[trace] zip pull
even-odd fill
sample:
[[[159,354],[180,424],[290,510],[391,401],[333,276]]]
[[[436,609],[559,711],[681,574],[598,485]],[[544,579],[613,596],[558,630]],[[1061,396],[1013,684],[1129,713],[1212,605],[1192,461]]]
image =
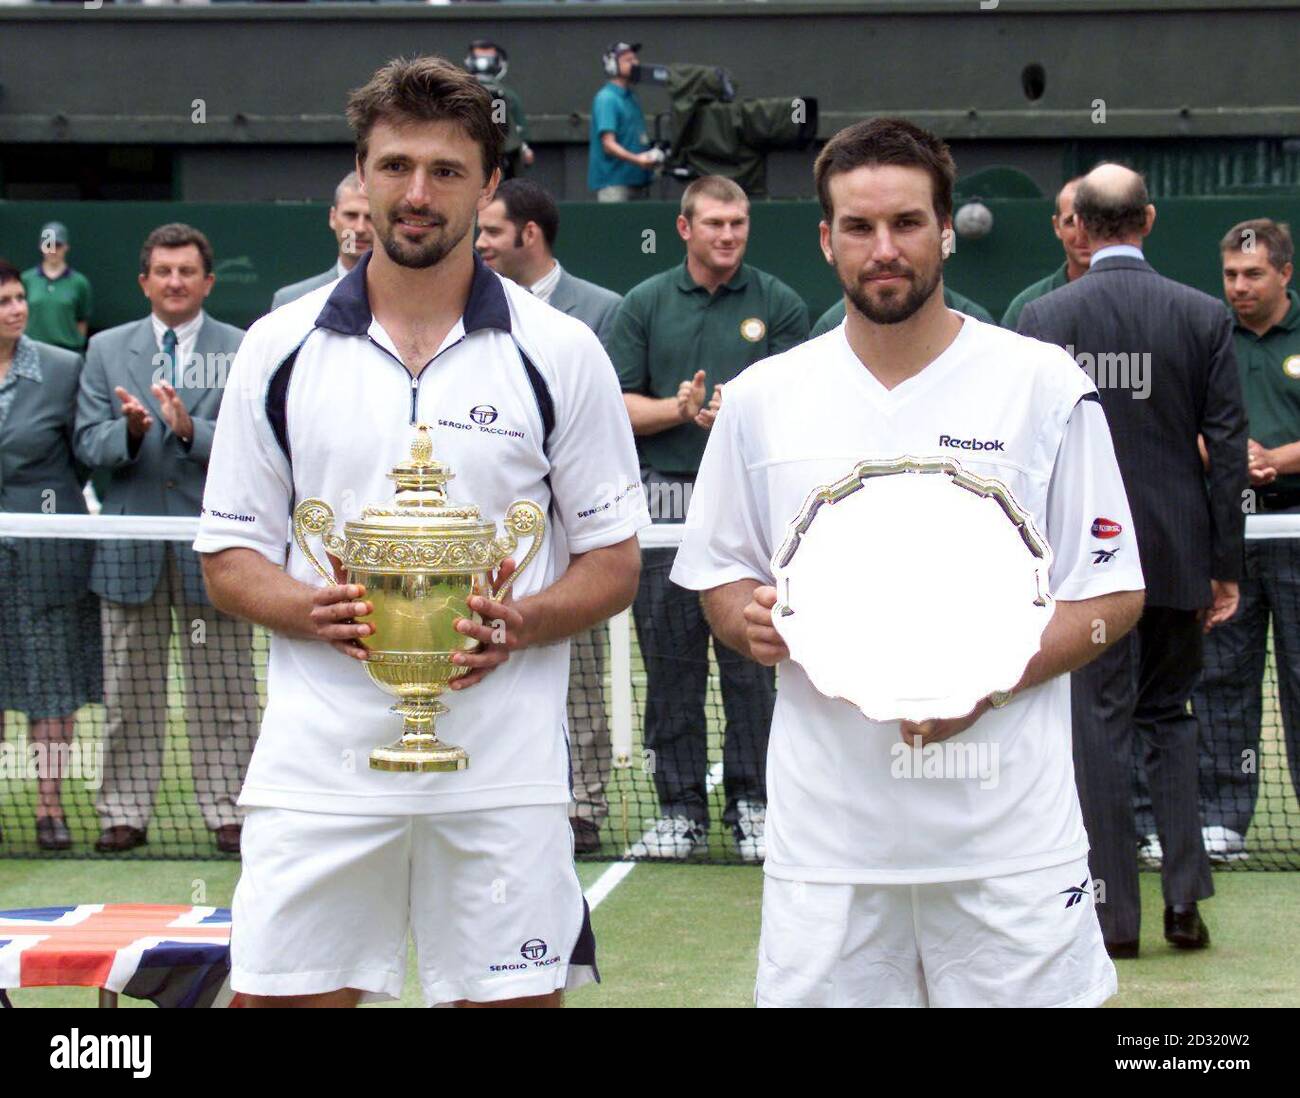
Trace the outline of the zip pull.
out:
[[[417,424],[418,377],[412,375],[411,382],[410,424],[413,426]]]

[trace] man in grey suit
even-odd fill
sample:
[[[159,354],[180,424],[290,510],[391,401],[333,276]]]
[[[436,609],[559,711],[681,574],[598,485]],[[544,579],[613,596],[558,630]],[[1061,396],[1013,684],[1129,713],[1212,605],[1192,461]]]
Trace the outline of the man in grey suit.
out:
[[[333,203],[329,210],[328,223],[338,242],[338,254],[335,264],[325,271],[304,280],[282,287],[274,293],[271,305],[272,311],[342,277],[354,267],[360,256],[370,250],[373,240],[369,211],[369,200],[362,191],[357,173],[353,170],[336,185]]]
[[[235,805],[259,724],[258,698],[251,663],[252,627],[216,611],[208,600],[196,554],[184,543],[105,541],[97,543],[90,588],[102,597],[106,713],[104,782],[96,805],[104,828],[95,849],[104,852],[125,851],[147,842],[147,829],[162,770],[174,609],[186,684],[186,723],[196,796],[204,820],[223,852],[238,852],[241,814]],[[77,401],[75,447],[78,459],[93,469],[111,470],[103,514],[197,516],[226,375],[245,333],[206,315],[202,306],[214,283],[212,248],[203,233],[183,224],[168,224],[151,231],[141,251],[139,283],[152,308],[149,317],[98,333],[89,343]]]
[[[494,201],[479,214],[475,246],[484,261],[498,273],[522,285],[551,306],[584,322],[605,343],[622,296],[570,274],[554,259],[553,250],[559,227],[558,208],[549,194],[535,182],[509,178],[496,189]],[[570,678],[567,704],[574,804],[571,817],[576,852],[589,853],[600,849],[600,826],[609,813],[605,790],[611,768],[611,748],[604,699],[604,647],[607,629],[602,625],[571,638]]]
[[[1199,820],[1197,727],[1187,705],[1202,663],[1202,633],[1234,615],[1244,560],[1244,492],[1248,489],[1246,422],[1228,312],[1221,301],[1161,276],[1145,261],[1141,247],[1156,218],[1141,175],[1118,164],[1101,164],[1083,179],[1075,194],[1075,212],[1087,235],[1092,258],[1088,274],[1024,306],[1018,331],[1065,347],[1094,378],[1107,416],[1131,508],[1148,593],[1139,627],[1072,677],[1075,765],[1079,795],[1091,844],[1090,869],[1106,890],[1096,910],[1112,957],[1137,957],[1140,919],[1132,758],[1134,724],[1142,736],[1154,815],[1163,852],[1162,883],[1165,905],[1165,938],[1177,948],[1204,948],[1210,937],[1196,903],[1214,893]],[[1102,514],[1090,528],[1095,567],[1104,568],[1113,557],[1114,522]],[[1203,437],[1209,461],[1203,468],[1197,436]]]

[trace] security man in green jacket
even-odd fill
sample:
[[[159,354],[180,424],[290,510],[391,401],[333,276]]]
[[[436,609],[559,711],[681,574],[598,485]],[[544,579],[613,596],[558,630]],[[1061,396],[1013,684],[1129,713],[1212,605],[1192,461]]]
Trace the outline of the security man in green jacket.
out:
[[[632,287],[621,304],[606,346],[619,376],[640,454],[651,516],[658,523],[682,523],[712,422],[724,400],[725,385],[751,364],[799,345],[808,336],[808,311],[802,299],[776,277],[743,263],[749,230],[749,200],[737,183],[719,176],[703,176],[685,188],[676,227],[688,250],[685,262]],[[708,849],[709,809],[706,783],[708,723],[705,711],[710,633],[696,594],[669,582],[675,549],[647,549],[633,615],[648,677],[644,745],[651,755],[662,816],[629,851],[634,857],[683,858]],[[766,749],[774,702],[773,673],[715,641],[726,721],[724,740],[725,823],[731,826],[742,859],[760,862],[764,855]]]
[[[1262,693],[1270,618],[1280,706],[1292,782],[1300,798],[1300,538],[1248,540],[1237,615],[1206,634],[1202,680],[1192,699],[1201,732],[1201,805],[1206,850],[1213,862],[1242,861],[1247,855],[1244,839],[1252,819],[1259,788],[1258,764],[1262,714]],[[1294,245],[1287,227],[1268,219],[1253,219],[1234,226],[1220,242],[1225,296],[1236,315],[1234,343],[1249,424],[1248,459],[1256,512],[1300,514],[1300,298],[1289,286],[1293,271]]]
[[[1056,197],[1056,209],[1052,219],[1054,233],[1061,242],[1066,258],[1065,263],[1055,271],[1024,289],[1011,301],[1002,320],[1003,327],[1016,332],[1020,312],[1028,303],[1067,284],[1087,272],[1092,257],[1088,239],[1074,213],[1074,193],[1082,177],[1077,177],[1066,182]]]

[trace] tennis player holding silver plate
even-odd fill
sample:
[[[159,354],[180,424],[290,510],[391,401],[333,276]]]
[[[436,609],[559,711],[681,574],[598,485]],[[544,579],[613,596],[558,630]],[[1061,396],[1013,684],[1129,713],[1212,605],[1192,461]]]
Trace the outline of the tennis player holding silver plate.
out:
[[[824,147],[813,170],[823,211],[820,246],[844,288],[848,315],[840,328],[751,367],[724,388],[671,578],[700,592],[716,637],[760,663],[780,666],[767,770],[767,852],[756,1000],[762,1006],[1093,1006],[1113,995],[1118,984],[1100,932],[1073,767],[1068,675],[1131,629],[1141,611],[1143,580],[1126,496],[1094,384],[1064,351],[948,310],[942,301],[943,263],[950,249],[954,164],[943,142],[903,120],[879,119],[845,128]]]

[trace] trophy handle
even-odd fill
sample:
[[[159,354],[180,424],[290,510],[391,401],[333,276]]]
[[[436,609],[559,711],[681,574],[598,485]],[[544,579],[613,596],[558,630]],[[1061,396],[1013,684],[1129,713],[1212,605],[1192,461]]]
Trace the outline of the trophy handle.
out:
[[[496,541],[497,552],[501,554],[498,560],[504,560],[516,549],[519,536],[531,536],[531,545],[513,573],[489,597],[494,601],[499,601],[508,593],[514,582],[533,560],[539,550],[546,527],[546,518],[540,507],[535,502],[523,500],[512,503],[506,513],[504,521],[505,534]]]
[[[335,517],[331,507],[323,500],[311,498],[302,501],[295,508],[293,514],[293,531],[296,544],[317,572],[331,585],[336,584],[337,580],[332,571],[324,567],[312,551],[307,538],[312,535],[320,535],[327,550],[340,556],[344,546],[343,540],[332,533]]]

